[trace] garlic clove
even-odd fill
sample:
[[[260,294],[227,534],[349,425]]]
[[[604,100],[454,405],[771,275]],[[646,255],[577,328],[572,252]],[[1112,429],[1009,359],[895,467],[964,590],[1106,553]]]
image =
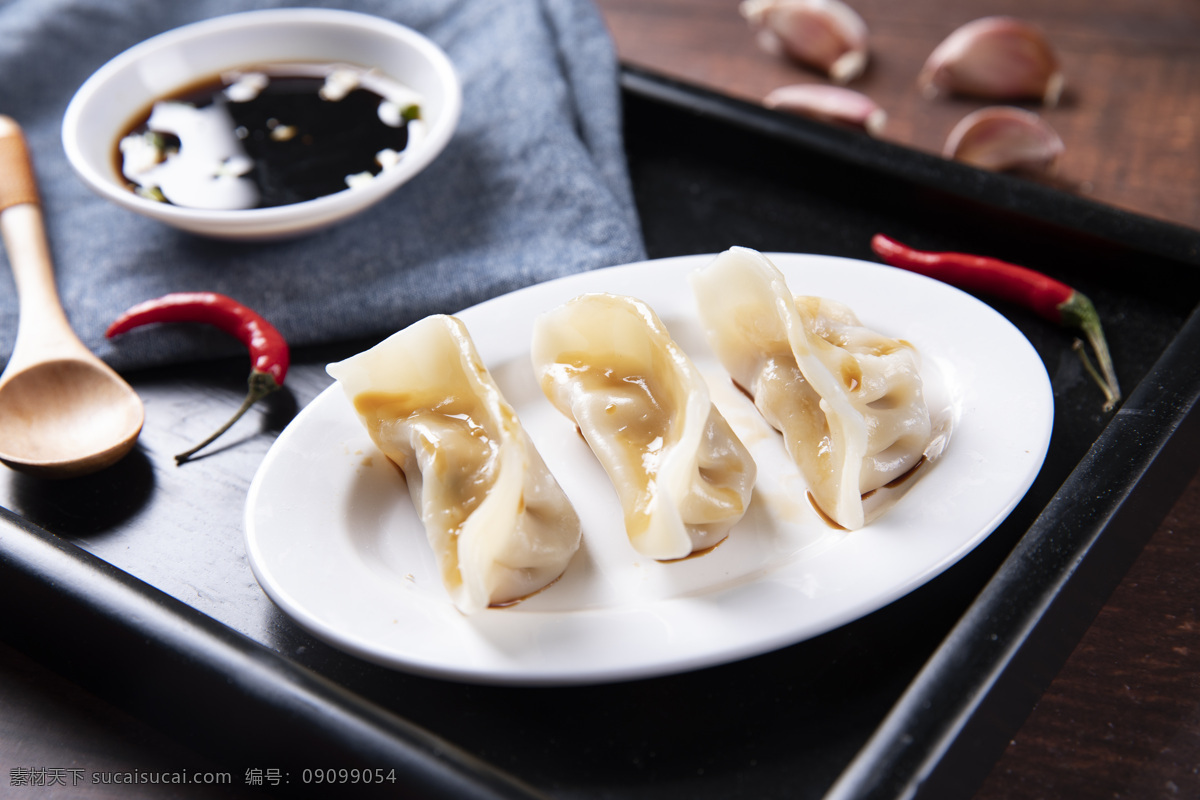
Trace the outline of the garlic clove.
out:
[[[918,84],[928,96],[949,92],[1000,100],[1007,99],[1038,98],[1049,108],[1057,104],[1065,82],[1057,55],[1041,31],[1029,23],[1016,18],[996,16],[978,19],[960,27],[935,48],[927,60],[918,78]]]
[[[879,136],[886,124],[887,114],[871,98],[859,92],[842,87],[819,84],[795,84],[777,88],[768,94],[762,102],[766,107],[793,113],[822,121],[844,124],[863,129],[872,136]]]
[[[821,71],[837,83],[847,83],[863,73],[868,59],[868,31],[865,22],[852,8],[840,0],[742,0],[738,10],[756,33],[759,45],[768,52],[786,56]]]
[[[944,156],[992,171],[1020,170],[1033,172],[1047,170],[1053,167],[1065,149],[1061,138],[1045,120],[1033,112],[1013,107],[987,107],[968,114],[951,130],[943,150]]]

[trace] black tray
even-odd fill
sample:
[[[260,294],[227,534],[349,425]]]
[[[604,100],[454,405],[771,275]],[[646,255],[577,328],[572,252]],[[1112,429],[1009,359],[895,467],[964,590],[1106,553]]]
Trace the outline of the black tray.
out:
[[[623,75],[629,162],[650,256],[713,252],[731,245],[872,259],[869,237],[882,231],[917,246],[988,253],[1055,274],[1088,294],[1101,311],[1127,398],[1115,413],[1101,411],[1101,396],[1070,349],[1072,335],[1017,308],[998,305],[1040,352],[1054,384],[1056,417],[1049,458],[1030,492],[998,530],[960,563],[912,594],[858,621],[811,640],[740,662],[671,677],[591,687],[533,689],[468,685],[413,676],[371,665],[316,641],[280,612],[257,587],[245,561],[241,515],[248,483],[277,431],[329,382],[322,365],[362,348],[361,342],[297,352],[287,391],[274,396],[213,455],[176,469],[169,456],[204,434],[243,394],[243,359],[151,371],[131,376],[148,409],[140,449],[110,471],[64,483],[45,483],[11,473],[0,484],[0,502],[17,514],[0,514],[0,613],[3,638],[91,690],[150,721],[239,779],[246,769],[280,769],[287,796],[328,793],[310,771],[329,768],[394,771],[395,781],[341,787],[349,794],[430,797],[711,798],[969,797],[1198,465],[1200,364],[1189,356],[1200,348],[1200,233],[1104,207],[1035,183],[981,172],[850,132],[780,115],[628,68]]]

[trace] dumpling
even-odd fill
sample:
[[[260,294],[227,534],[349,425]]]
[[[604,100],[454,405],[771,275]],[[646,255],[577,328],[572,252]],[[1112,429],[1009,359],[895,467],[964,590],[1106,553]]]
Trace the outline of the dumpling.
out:
[[[404,473],[413,502],[424,525],[445,587],[457,608],[468,614],[523,598],[549,585],[563,573],[580,544],[581,526],[577,513],[548,469],[513,410],[484,366],[463,323],[453,316],[436,315],[421,320],[362,353],[326,368],[340,383],[373,441]]]
[[[531,357],[541,388],[554,405],[575,423],[611,479],[621,502],[628,539],[638,552],[657,561],[678,559],[719,544],[748,509],[757,469],[749,453],[711,401],[704,379],[652,310],[640,300],[600,293],[582,295],[535,320]]]
[[[807,481],[814,503],[837,524],[852,531],[866,523],[863,496],[900,478],[920,464],[932,438],[932,425],[924,396],[918,353],[910,344],[866,329],[847,306],[827,299],[792,296],[779,269],[758,251],[733,247],[690,276],[700,316],[711,346],[736,383],[751,396],[764,418],[783,434],[786,449]]]

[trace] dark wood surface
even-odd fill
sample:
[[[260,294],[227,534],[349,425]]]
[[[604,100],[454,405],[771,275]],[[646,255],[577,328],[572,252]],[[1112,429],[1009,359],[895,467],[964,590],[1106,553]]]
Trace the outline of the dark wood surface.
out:
[[[1188,0],[1076,0],[1055,4],[1022,1],[983,3],[978,0],[858,0],[854,4],[872,29],[872,62],[866,74],[852,86],[874,97],[890,114],[884,138],[935,153],[955,121],[982,103],[961,99],[926,100],[916,89],[915,76],[929,51],[958,24],[987,14],[1017,14],[1041,25],[1060,50],[1069,83],[1063,104],[1043,113],[1064,138],[1068,149],[1053,184],[1082,196],[1189,227],[1200,225],[1200,5]],[[1200,625],[1195,608],[1200,591],[1200,479],[1192,481],[979,790],[976,799],[1200,797]],[[15,649],[0,644],[0,795],[48,798],[237,797],[229,788],[194,786],[167,792],[160,787],[81,785],[56,786],[9,788],[13,769],[82,770],[88,776],[105,771],[219,769],[164,739],[140,722],[47,671]],[[624,61],[755,101],[779,85],[822,80],[818,75],[758,50],[732,0],[598,0]]]
[[[1057,107],[1037,110],[1064,140],[1065,152],[1051,183],[1097,201],[1191,227],[1200,226],[1200,70],[1200,6],[1187,0],[1075,0],[1051,4],[1034,0],[855,0],[851,4],[868,25],[872,53],[865,73],[849,86],[873,98],[889,115],[881,138],[939,154],[952,127],[969,112],[991,103],[962,97],[925,98],[915,80],[929,53],[956,27],[983,16],[1010,15],[1026,19],[1044,31],[1060,57],[1067,84]],[[827,82],[821,75],[760,50],[738,11],[736,0],[599,0],[623,61],[716,89],[742,99],[758,101],[775,88],[789,84]]]
[[[975,800],[1032,800],[1036,798],[1200,798],[1200,617],[1197,613],[1200,555],[1200,477],[1196,478],[1168,515],[985,781]]]
[[[931,50],[958,25],[983,16],[1006,14],[1027,19],[1043,29],[1060,55],[1068,84],[1062,102],[1054,109],[1037,109],[1063,138],[1066,150],[1051,184],[1089,199],[1192,228],[1200,226],[1200,5],[1186,0],[1079,0],[1051,4],[1030,0],[853,0],[871,33],[871,62],[863,76],[849,85],[873,98],[889,115],[882,138],[927,152],[940,152],[948,132],[966,114],[989,103],[963,98],[925,98],[918,90],[915,77]],[[1173,508],[976,795],[976,800],[1200,797],[1200,523],[1200,475]],[[598,0],[623,61],[755,102],[780,85],[827,82],[817,73],[759,50],[733,0]]]

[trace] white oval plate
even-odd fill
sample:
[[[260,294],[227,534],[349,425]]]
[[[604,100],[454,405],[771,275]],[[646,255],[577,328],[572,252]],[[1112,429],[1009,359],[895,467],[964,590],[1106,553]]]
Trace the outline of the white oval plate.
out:
[[[928,394],[956,420],[947,450],[886,515],[853,533],[829,528],[807,504],[803,480],[784,452],[782,442],[732,384],[704,341],[688,284],[688,274],[713,256],[669,258],[584,273],[516,291],[461,312],[479,352],[584,521],[584,544],[559,582],[519,604],[466,617],[454,608],[440,583],[425,535],[399,472],[375,449],[337,384],[322,393],[284,430],[263,461],[249,491],[246,515],[248,558],[261,587],[285,612],[321,639],[364,659],[419,674],[480,683],[535,685],[599,683],[669,674],[741,659],[811,638],[882,607],[931,579],[969,552],[1007,516],[1037,476],[1048,446],[1054,410],[1051,389],[1042,361],[1023,335],[990,307],[946,284],[877,264],[813,255],[770,254],[795,293],[829,297],[847,303],[869,328],[914,342],[922,354]],[[749,510],[724,543],[703,556],[664,565],[639,556],[628,544],[614,490],[572,423],[552,408],[536,384],[528,358],[533,317],[587,290],[630,294],[650,303],[711,384],[713,399],[757,459],[760,478]]]

